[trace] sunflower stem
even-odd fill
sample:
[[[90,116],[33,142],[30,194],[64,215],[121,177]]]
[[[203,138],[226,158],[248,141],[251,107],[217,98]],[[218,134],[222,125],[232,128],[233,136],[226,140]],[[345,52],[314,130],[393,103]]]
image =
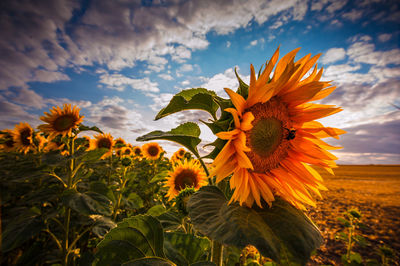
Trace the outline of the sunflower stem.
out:
[[[211,261],[212,262],[213,262],[218,266],[222,266],[223,254],[223,245],[220,243],[216,241],[212,241]]]

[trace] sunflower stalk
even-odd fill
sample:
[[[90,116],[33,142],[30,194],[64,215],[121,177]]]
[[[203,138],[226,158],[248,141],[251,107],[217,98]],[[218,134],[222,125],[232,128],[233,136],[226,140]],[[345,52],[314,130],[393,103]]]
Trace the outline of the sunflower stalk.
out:
[[[120,185],[118,197],[114,210],[113,216],[113,220],[116,221],[117,216],[120,206],[122,198],[122,192],[124,189],[127,182],[126,176],[127,168],[128,167],[124,167],[123,175],[121,179],[120,180]]]

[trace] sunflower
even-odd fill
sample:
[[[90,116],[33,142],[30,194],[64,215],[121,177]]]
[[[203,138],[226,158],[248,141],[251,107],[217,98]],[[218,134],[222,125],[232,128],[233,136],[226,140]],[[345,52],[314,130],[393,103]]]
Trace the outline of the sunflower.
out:
[[[125,140],[120,137],[116,139],[115,142],[115,146],[118,147],[122,147],[126,146],[126,144]]]
[[[184,148],[181,148],[172,155],[179,159],[185,158],[184,157],[186,152]]]
[[[88,151],[103,148],[109,149],[108,150],[100,159],[104,159],[108,157],[112,156],[112,153],[114,145],[114,141],[112,136],[110,135],[112,134],[99,134],[94,136],[94,139],[91,139],[90,141],[89,148],[86,150]]]
[[[72,130],[78,126],[83,120],[83,116],[79,116],[79,107],[73,106],[71,110],[71,104],[64,104],[63,109],[57,106],[50,110],[50,113],[44,112],[45,116],[39,118],[48,124],[44,124],[37,126],[40,130],[49,135],[49,139],[51,139],[58,135],[67,136],[71,136]]]
[[[141,149],[144,156],[145,157],[148,159],[153,160],[157,160],[160,156],[161,152],[163,151],[159,144],[155,142],[150,142],[152,143],[147,143],[143,145]]]
[[[308,55],[294,63],[294,58],[299,49],[294,50],[283,57],[277,64],[272,79],[270,75],[279,57],[279,47],[257,79],[252,65],[247,99],[229,89],[225,89],[229,96],[235,108],[227,108],[226,111],[232,114],[234,127],[231,131],[220,132],[216,134],[219,138],[227,141],[213,163],[212,175],[216,176],[217,183],[233,173],[229,181],[231,189],[235,190],[230,201],[236,201],[249,207],[255,202],[262,208],[261,199],[265,200],[270,206],[274,199],[274,195],[280,196],[298,208],[304,209],[304,203],[314,206],[315,202],[309,192],[313,192],[320,196],[319,190],[326,190],[321,177],[309,164],[321,166],[331,173],[337,158],[325,149],[338,149],[326,143],[320,139],[329,136],[336,138],[346,132],[340,129],[325,127],[314,120],[331,115],[343,109],[330,105],[314,104],[309,102],[324,98],[335,89],[329,82],[321,82],[322,69],[317,72],[316,62],[320,55],[312,57]],[[315,65],[314,70],[304,79],[304,76]]]
[[[66,149],[66,145],[61,141],[61,137],[57,138],[56,138],[49,140],[47,137],[47,145],[45,146],[43,151],[45,152],[56,151],[60,151],[60,154],[63,155],[69,155],[69,151]]]
[[[41,134],[37,133],[36,135],[35,133],[34,141],[37,147],[37,151],[43,151],[44,148],[48,140],[43,136]]]
[[[3,139],[4,139],[2,144],[0,145],[0,149],[4,151],[5,152],[9,152],[14,150],[15,148],[15,143],[13,139],[13,135],[12,133],[13,131],[9,129],[4,129],[0,134],[0,138]]]
[[[179,193],[179,192],[187,187],[192,187],[198,189],[203,186],[207,184],[207,177],[203,169],[200,164],[198,160],[191,160],[189,161],[185,160],[183,162],[179,160],[176,164],[172,166],[172,171],[169,172],[167,179],[164,186],[168,188],[167,196],[169,201],[176,197]]]
[[[142,156],[142,149],[140,147],[136,146],[134,147],[132,147],[132,149],[134,156],[138,157]]]
[[[124,147],[122,148],[121,149],[121,156],[132,156],[134,154],[132,148],[128,147]]]
[[[17,150],[26,154],[28,151],[34,148],[34,144],[32,140],[33,134],[33,130],[31,126],[27,123],[25,123],[21,122],[20,124],[16,125],[14,130],[12,132],[13,138],[13,142],[14,140],[16,150]]]

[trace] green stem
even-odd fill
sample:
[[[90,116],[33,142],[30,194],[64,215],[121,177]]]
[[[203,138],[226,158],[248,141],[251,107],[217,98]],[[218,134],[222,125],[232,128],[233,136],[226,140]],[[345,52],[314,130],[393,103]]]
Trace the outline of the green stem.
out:
[[[213,262],[218,266],[222,266],[223,254],[223,248],[222,244],[219,243],[215,241],[212,241],[212,247],[211,258],[211,262]]]
[[[114,209],[113,220],[116,221],[116,219],[120,205],[122,197],[122,192],[125,186],[127,181],[126,178],[127,167],[124,167],[123,176],[121,180],[120,181],[120,189],[116,205]]]
[[[352,242],[353,226],[353,221],[350,217],[350,224],[348,238],[348,244],[346,258],[349,263],[350,261],[351,250]]]
[[[64,231],[63,252],[63,256],[62,265],[64,266],[68,265],[69,249],[69,232],[70,228],[71,210],[69,207],[65,207],[65,212]],[[75,161],[72,157],[70,160],[68,175],[67,185],[66,189],[71,189],[73,184],[73,177]],[[74,137],[70,137],[68,145],[69,149],[69,154],[72,156],[74,153]]]

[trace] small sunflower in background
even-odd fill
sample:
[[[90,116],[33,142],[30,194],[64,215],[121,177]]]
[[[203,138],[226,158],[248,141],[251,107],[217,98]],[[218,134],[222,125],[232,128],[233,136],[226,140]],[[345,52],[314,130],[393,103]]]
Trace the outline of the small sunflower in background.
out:
[[[155,142],[150,142],[152,143],[147,143],[143,145],[141,149],[144,156],[146,158],[150,160],[157,160],[160,156],[163,150],[162,149],[159,145],[159,144]]]
[[[124,147],[122,148],[121,149],[121,156],[133,156],[134,154],[132,148],[128,147]]]
[[[50,140],[47,137],[47,143],[43,150],[45,152],[56,151],[60,151],[60,154],[64,156],[69,154],[68,150],[66,149],[66,145],[61,140],[61,136],[59,136],[55,138]]]
[[[8,129],[4,129],[0,134],[0,139],[2,140],[2,144],[0,144],[0,150],[4,151],[5,152],[10,152],[14,150],[15,148],[15,142],[13,139],[12,130]]]
[[[64,104],[63,109],[58,106],[54,107],[50,109],[50,113],[44,112],[45,116],[39,118],[48,124],[44,124],[37,126],[41,131],[49,135],[49,139],[51,139],[58,135],[64,136],[71,136],[73,129],[77,128],[79,124],[83,121],[83,116],[80,116],[79,113],[80,109],[74,105],[71,109],[71,104]]]
[[[136,157],[141,157],[142,155],[142,151],[141,147],[137,146],[133,147],[132,146],[133,155]]]
[[[167,179],[164,186],[168,188],[167,196],[169,201],[173,199],[178,195],[180,191],[186,188],[191,188],[198,189],[203,186],[208,184],[206,174],[199,161],[197,160],[189,160],[179,161],[172,166],[172,171],[169,171]]]
[[[29,150],[34,148],[34,144],[32,139],[33,135],[33,130],[31,126],[27,123],[25,123],[21,122],[20,124],[16,125],[14,130],[12,132],[13,139],[16,150],[17,150],[26,154]]]
[[[105,148],[109,150],[99,159],[104,159],[109,157],[112,156],[113,149],[114,145],[114,141],[112,136],[108,133],[106,134],[99,134],[94,136],[94,139],[91,139],[90,142],[89,147],[87,150],[87,151]]]
[[[303,204],[316,205],[309,191],[319,195],[319,190],[326,190],[321,177],[309,164],[320,166],[332,173],[331,167],[336,167],[335,161],[337,158],[326,150],[338,149],[326,143],[320,138],[331,137],[337,138],[346,131],[338,129],[326,127],[314,120],[340,112],[343,109],[330,105],[315,104],[310,102],[322,99],[331,93],[336,88],[328,82],[319,81],[322,74],[322,69],[318,71],[316,62],[320,55],[313,57],[309,54],[295,62],[294,58],[299,49],[294,50],[283,57],[277,64],[279,53],[279,47],[257,79],[253,66],[250,66],[251,75],[247,98],[229,89],[225,89],[235,107],[224,109],[233,116],[234,127],[231,131],[220,132],[216,134],[218,138],[228,141],[213,162],[212,176],[216,175],[216,183],[233,174],[229,181],[231,188],[235,190],[229,202],[236,201],[249,207],[255,203],[262,208],[261,199],[265,200],[270,206],[274,199],[274,194],[280,196],[298,208],[305,209]],[[272,78],[269,77],[275,67]]]
[[[115,140],[115,146],[116,148],[120,148],[126,146],[126,144],[125,140],[120,137],[116,139]]]
[[[184,148],[181,148],[172,155],[179,159],[185,158],[184,157],[186,152]]]
[[[39,133],[38,133],[36,134],[35,134],[34,138],[34,142],[37,148],[37,151],[40,152],[44,150],[48,140],[43,136]]]

